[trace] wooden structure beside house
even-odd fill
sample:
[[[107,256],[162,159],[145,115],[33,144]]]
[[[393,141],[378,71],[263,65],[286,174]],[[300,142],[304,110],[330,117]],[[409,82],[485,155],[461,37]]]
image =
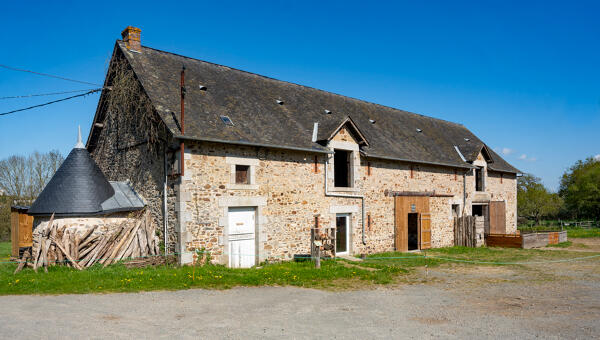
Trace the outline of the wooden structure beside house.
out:
[[[308,254],[311,246],[311,229],[317,225],[336,229],[336,254],[356,254],[450,246],[454,244],[454,217],[468,215],[482,216],[486,232],[513,233],[516,229],[516,177],[519,172],[463,125],[367,102],[143,46],[140,29],[129,27],[122,32],[123,40],[116,42],[86,147],[110,181],[128,181],[145,198],[167,250],[178,254],[180,263],[190,263],[195,249],[210,251],[213,261],[232,266],[248,267],[265,261],[292,259],[295,254]]]
[[[27,214],[29,207],[25,206],[11,206],[11,257],[19,258],[21,249],[31,247],[33,243],[32,235],[33,223],[34,217]]]

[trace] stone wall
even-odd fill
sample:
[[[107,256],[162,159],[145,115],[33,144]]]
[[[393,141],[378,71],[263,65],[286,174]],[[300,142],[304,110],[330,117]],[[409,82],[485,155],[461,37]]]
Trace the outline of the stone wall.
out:
[[[242,206],[257,206],[258,225],[257,244],[260,261],[291,259],[294,254],[309,253],[310,228],[314,226],[314,216],[318,214],[321,226],[334,226],[336,213],[350,213],[352,222],[351,253],[369,253],[394,250],[394,199],[384,194],[385,190],[402,191],[431,191],[451,197],[430,197],[430,210],[432,217],[432,247],[450,246],[454,244],[453,231],[452,204],[457,204],[463,212],[463,187],[466,183],[467,192],[475,190],[472,171],[437,166],[415,165],[400,162],[358,157],[356,182],[351,191],[335,193],[344,194],[363,194],[365,198],[365,216],[371,216],[371,224],[365,226],[366,245],[362,244],[361,198],[331,197],[325,196],[325,161],[333,159],[330,155],[316,154],[317,168],[315,173],[315,154],[303,152],[201,142],[188,142],[186,158],[186,178],[180,187],[190,195],[183,208],[190,217],[184,228],[190,235],[185,244],[186,250],[203,249],[211,252],[216,262],[227,263],[227,214],[229,207]],[[242,185],[232,184],[233,164],[250,164],[253,182]],[[328,173],[332,184],[333,165],[329,163]],[[470,214],[470,201],[468,197],[465,214]],[[372,171],[368,175],[367,161]],[[330,186],[330,191],[336,190]]]
[[[153,222],[160,233],[160,239],[164,241],[164,215],[163,211],[165,170],[164,168],[165,154],[169,160],[172,150],[168,150],[169,136],[160,118],[156,119],[148,119],[144,116],[154,115],[158,117],[154,111],[138,111],[118,112],[118,109],[127,110],[133,107],[148,107],[149,100],[137,82],[128,78],[133,78],[133,72],[120,72],[122,80],[114,80],[113,91],[106,91],[100,101],[97,116],[104,119],[95,122],[103,125],[91,128],[101,130],[93,148],[88,150],[109,181],[129,181],[138,194],[143,197],[152,215]],[[179,181],[178,177],[168,181],[167,189],[169,250],[173,253],[177,240],[176,227],[178,220],[175,207],[176,197],[175,187]],[[134,86],[126,90],[132,92],[137,101],[129,103],[118,102],[129,98],[122,95],[122,90],[118,86]],[[115,57],[111,62],[111,68],[124,67],[119,64],[119,58]],[[112,108],[116,111],[111,112],[108,108]]]

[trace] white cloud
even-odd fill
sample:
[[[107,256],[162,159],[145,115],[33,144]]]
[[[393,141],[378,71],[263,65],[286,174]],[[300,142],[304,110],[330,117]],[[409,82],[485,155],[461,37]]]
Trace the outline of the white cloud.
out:
[[[519,160],[530,161],[528,162],[533,162],[537,161],[537,158],[535,157],[529,157],[525,154],[521,154],[518,158]]]
[[[598,161],[600,161],[600,154],[597,155],[593,157],[593,158]]]
[[[509,155],[515,152],[513,151],[515,150],[508,148],[503,148],[501,152],[502,152],[503,155]]]

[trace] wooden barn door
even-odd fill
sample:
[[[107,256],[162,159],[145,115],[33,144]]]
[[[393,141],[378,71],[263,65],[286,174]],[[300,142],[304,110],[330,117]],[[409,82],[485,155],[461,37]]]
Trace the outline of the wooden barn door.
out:
[[[419,213],[418,239],[419,249],[427,249],[431,248],[431,215],[429,211],[429,197],[423,196],[396,196],[394,200],[395,226],[395,247],[397,251],[404,252],[408,251],[409,236],[408,219],[409,214]]]
[[[407,213],[405,207],[405,201],[404,197],[395,197],[394,200],[395,222],[395,246],[397,251],[404,252],[408,251],[408,232]]]
[[[489,203],[489,216],[490,230],[490,234],[506,234],[506,209],[504,201],[493,201]]]
[[[420,213],[419,234],[419,239],[420,249],[431,249],[431,213]]]

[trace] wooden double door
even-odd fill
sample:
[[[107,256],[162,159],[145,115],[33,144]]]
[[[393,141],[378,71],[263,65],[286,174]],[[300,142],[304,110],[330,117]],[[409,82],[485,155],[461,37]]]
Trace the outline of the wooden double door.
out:
[[[425,196],[398,196],[394,198],[395,224],[395,247],[397,251],[405,251],[421,249],[431,249],[431,215],[429,209],[429,197]]]

